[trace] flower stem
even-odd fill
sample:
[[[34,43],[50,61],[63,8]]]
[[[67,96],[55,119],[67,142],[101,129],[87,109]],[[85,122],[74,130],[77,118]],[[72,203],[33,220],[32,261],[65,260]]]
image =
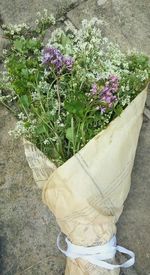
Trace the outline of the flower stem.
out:
[[[17,112],[13,111],[13,109],[12,109],[5,103],[3,102],[5,101],[0,101],[3,105],[4,106],[9,110],[16,115],[16,113]]]
[[[59,82],[57,77],[57,90],[58,104],[58,116],[60,116],[61,100],[60,98],[59,87]]]

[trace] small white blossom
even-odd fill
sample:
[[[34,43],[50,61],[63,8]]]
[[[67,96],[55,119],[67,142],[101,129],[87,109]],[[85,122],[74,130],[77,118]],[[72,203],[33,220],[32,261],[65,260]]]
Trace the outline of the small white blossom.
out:
[[[5,49],[3,49],[3,53],[4,55],[7,54],[8,51]]]
[[[43,142],[45,146],[46,145],[50,144],[50,143],[49,139],[45,139]]]
[[[23,114],[22,112],[18,114],[18,118],[21,120],[26,120],[27,118],[24,114],[24,112]]]
[[[24,125],[24,122],[22,121],[18,121],[16,124],[15,129],[14,130],[10,130],[9,133],[8,131],[9,135],[13,136],[12,135],[16,138],[17,138],[26,133],[27,131],[27,130]]]
[[[37,101],[40,100],[40,94],[36,92],[32,92],[31,94],[32,98],[33,101]]]
[[[37,16],[39,16],[40,18],[41,14],[40,12],[39,12],[37,12]]]
[[[61,127],[65,127],[64,123],[60,123],[59,126]]]
[[[131,100],[129,95],[126,96],[120,100],[120,102],[123,107],[129,104]]]

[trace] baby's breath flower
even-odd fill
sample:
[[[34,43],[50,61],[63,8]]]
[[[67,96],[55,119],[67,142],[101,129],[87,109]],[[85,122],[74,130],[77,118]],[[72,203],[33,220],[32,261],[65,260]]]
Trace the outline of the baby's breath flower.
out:
[[[130,96],[129,95],[127,96],[125,98],[125,95],[122,99],[121,97],[121,104],[123,107],[129,104],[131,100]]]
[[[59,139],[57,137],[53,137],[49,139],[52,141],[55,142]]]
[[[23,112],[22,112],[18,114],[18,118],[21,120],[23,120],[23,121],[27,119],[27,118],[24,114]]]
[[[45,146],[46,145],[50,144],[50,143],[49,139],[45,139],[43,142]]]
[[[39,18],[41,15],[41,14],[38,10],[37,15]]]
[[[12,136],[12,135],[16,138],[17,138],[27,133],[27,129],[26,129],[23,121],[18,121],[16,124],[15,129],[13,130],[11,130],[7,133]]]
[[[47,15],[48,11],[47,9],[44,9],[44,14]]]
[[[7,54],[7,50],[5,49],[3,49],[3,53],[4,55]]]
[[[60,123],[59,126],[61,127],[65,127],[64,123]]]
[[[31,94],[32,98],[33,101],[37,101],[40,100],[40,94],[36,92],[32,92]]]
[[[48,46],[49,46],[53,43],[54,43],[59,40],[61,39],[62,35],[65,35],[64,31],[60,28],[57,28],[57,29],[53,31],[49,40],[48,41]]]

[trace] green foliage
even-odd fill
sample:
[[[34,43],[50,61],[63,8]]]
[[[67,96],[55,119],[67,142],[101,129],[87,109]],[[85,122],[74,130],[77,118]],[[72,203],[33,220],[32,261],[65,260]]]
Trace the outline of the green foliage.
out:
[[[147,69],[149,65],[149,58],[146,56],[142,54],[130,54],[128,58],[130,72],[131,71],[135,72],[134,71],[139,69],[140,71],[140,69],[144,70],[148,70]]]
[[[66,31],[59,29],[53,31],[49,40],[49,46],[58,49],[64,57],[69,56],[73,59],[73,64],[72,69],[68,71],[63,67],[62,71],[58,75],[54,65],[46,64],[42,64],[42,51],[44,47],[44,33],[56,22],[52,16],[48,16],[46,11],[44,11],[44,16],[38,17],[34,29],[25,24],[12,26],[3,26],[5,36],[10,40],[9,49],[5,51],[4,62],[6,70],[1,81],[0,86],[2,93],[1,100],[3,104],[9,104],[15,100],[17,107],[16,115],[19,119],[15,129],[10,131],[15,137],[24,136],[33,142],[51,159],[59,166],[79,150],[92,138],[99,132],[107,127],[111,120],[120,115],[123,110],[142,90],[150,79],[150,67],[148,58],[141,54],[132,53],[128,55],[121,52],[117,45],[114,45],[105,38],[101,36],[100,26],[101,22],[94,18],[89,22],[84,20],[80,30],[72,29],[72,26],[67,26]],[[117,89],[115,102],[111,105],[101,99],[103,89],[108,86],[109,76],[116,76],[119,81],[119,85]],[[94,83],[99,91],[95,94],[92,94],[91,90]]]

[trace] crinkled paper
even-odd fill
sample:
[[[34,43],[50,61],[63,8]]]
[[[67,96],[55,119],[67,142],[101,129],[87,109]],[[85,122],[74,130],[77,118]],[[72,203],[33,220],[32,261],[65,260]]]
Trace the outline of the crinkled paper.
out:
[[[147,91],[146,89],[138,95],[122,113],[122,114],[109,124],[109,126],[89,141],[85,147],[58,168],[39,151],[34,145],[25,140],[25,153],[30,166],[32,168],[35,180],[42,189],[42,194],[44,202],[54,214],[62,232],[69,238],[71,242],[78,245],[87,246],[102,245],[109,241],[116,232],[116,224],[122,212],[124,202],[129,192],[131,181],[131,174],[140,131],[142,123],[144,106],[146,98]],[[74,261],[67,259],[67,263],[65,275],[116,275],[120,273],[119,269],[113,270],[107,270],[94,266],[82,259],[78,259]]]

